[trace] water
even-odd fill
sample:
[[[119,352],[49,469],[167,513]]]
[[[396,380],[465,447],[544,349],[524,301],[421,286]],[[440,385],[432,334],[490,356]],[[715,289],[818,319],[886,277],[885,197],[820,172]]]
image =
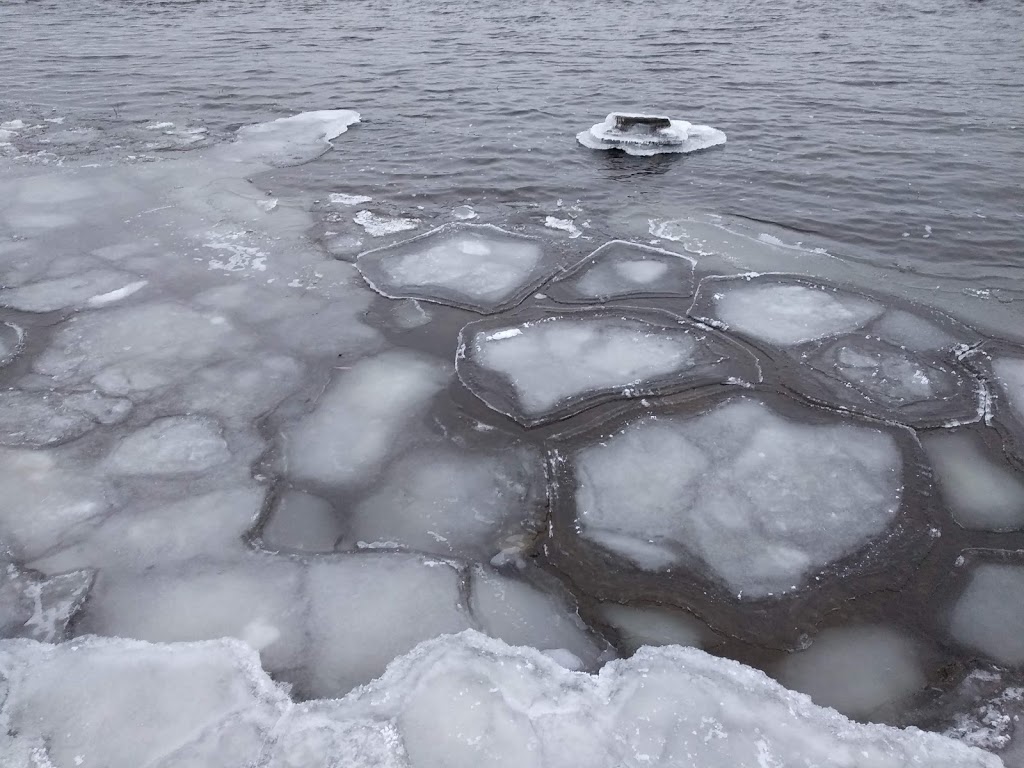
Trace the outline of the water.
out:
[[[346,147],[303,176],[303,187],[313,193],[338,182],[404,205],[488,200],[507,204],[576,202],[596,220],[627,205],[741,215],[828,237],[885,264],[911,259],[929,273],[988,279],[1021,260],[1024,105],[1017,92],[1024,73],[1019,44],[1024,12],[1014,0],[878,2],[681,3],[664,0],[636,2],[417,2],[248,0],[244,2],[121,2],[115,12],[102,0],[72,2],[4,2],[0,15],[5,45],[0,52],[0,92],[7,101],[45,105],[104,127],[157,120],[196,120],[217,130],[326,105],[360,110],[366,119]],[[580,152],[573,137],[614,109],[654,110],[723,129],[730,144],[706,155],[648,160]]]

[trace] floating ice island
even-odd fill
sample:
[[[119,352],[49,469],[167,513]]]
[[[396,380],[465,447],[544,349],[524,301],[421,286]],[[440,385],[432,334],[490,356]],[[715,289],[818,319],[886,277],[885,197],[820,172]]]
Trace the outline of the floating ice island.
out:
[[[603,150],[617,149],[631,155],[646,156],[664,153],[687,153],[726,143],[726,133],[710,126],[695,125],[683,120],[674,120],[666,116],[622,113],[610,113],[604,121],[577,135],[579,143],[589,148]]]

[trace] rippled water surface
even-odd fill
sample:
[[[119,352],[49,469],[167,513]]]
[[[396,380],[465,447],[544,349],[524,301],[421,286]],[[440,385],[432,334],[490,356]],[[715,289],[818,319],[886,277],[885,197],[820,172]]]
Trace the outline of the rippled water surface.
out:
[[[5,101],[56,109],[102,126],[189,119],[221,130],[286,113],[329,106],[359,109],[364,123],[302,183],[313,190],[339,181],[393,201],[574,201],[599,218],[627,205],[654,206],[671,215],[702,211],[741,215],[828,237],[887,265],[909,257],[936,274],[988,279],[1003,267],[1020,265],[1024,161],[1021,39],[1024,15],[1019,2],[947,0],[821,2],[813,1],[690,3],[661,0],[638,2],[450,2],[397,0],[194,2],[8,2],[1,7],[0,93]],[[722,128],[729,136],[728,146],[699,155],[648,160],[595,154],[577,146],[573,136],[614,109],[654,110]]]

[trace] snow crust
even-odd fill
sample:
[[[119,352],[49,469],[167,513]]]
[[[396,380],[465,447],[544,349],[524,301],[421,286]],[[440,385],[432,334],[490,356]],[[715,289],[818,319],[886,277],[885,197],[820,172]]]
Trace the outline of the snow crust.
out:
[[[734,594],[751,599],[790,591],[802,585],[808,576],[883,534],[893,521],[901,504],[901,454],[893,437],[884,431],[850,424],[809,424],[782,417],[756,399],[736,398],[698,417],[647,417],[636,420],[617,433],[575,453],[570,459],[577,482],[575,494],[578,525],[583,536],[646,570],[658,570],[696,561],[710,569]]]

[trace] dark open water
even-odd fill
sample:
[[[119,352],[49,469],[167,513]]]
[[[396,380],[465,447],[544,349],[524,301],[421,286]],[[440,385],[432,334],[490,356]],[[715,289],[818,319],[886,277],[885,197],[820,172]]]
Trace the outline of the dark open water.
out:
[[[400,204],[577,200],[585,212],[601,220],[626,203],[685,214],[698,211],[741,215],[828,237],[887,265],[905,259],[934,266],[934,274],[984,279],[1019,277],[1022,255],[1024,160],[1024,6],[1016,0],[809,1],[633,2],[370,0],[289,0],[5,1],[0,5],[0,97],[9,104],[41,106],[106,129],[156,120],[197,121],[216,131],[289,113],[330,106],[360,110],[365,123],[304,177],[312,192],[339,182]],[[719,127],[729,135],[728,146],[709,153],[654,162],[593,155],[576,147],[574,135],[614,109],[654,110]]]

